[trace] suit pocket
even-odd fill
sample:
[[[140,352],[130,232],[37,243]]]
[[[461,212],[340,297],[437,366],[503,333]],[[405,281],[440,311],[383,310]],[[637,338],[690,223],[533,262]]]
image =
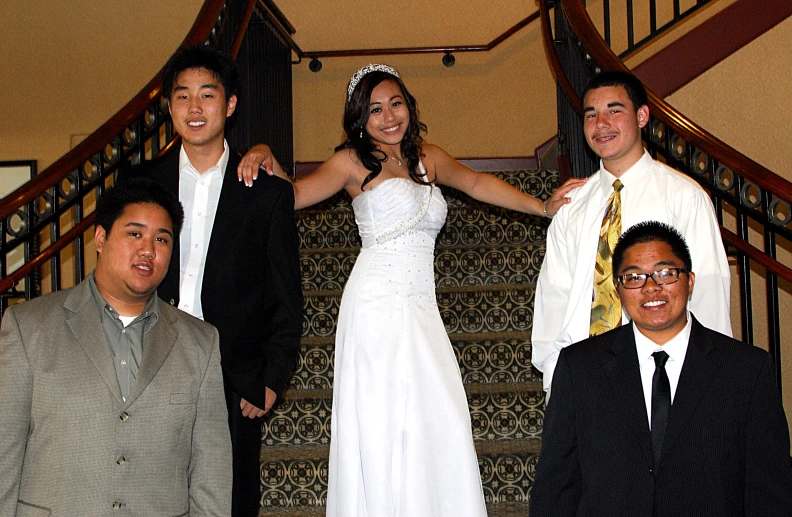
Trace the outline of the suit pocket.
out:
[[[170,393],[170,404],[184,405],[189,404],[196,404],[198,399],[198,393]]]
[[[19,500],[17,506],[16,517],[47,517],[51,515],[51,509],[44,507],[35,505]]]

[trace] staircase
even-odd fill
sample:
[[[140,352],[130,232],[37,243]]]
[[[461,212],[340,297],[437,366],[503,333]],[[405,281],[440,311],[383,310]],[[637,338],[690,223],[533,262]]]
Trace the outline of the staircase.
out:
[[[449,208],[447,223],[439,235],[435,261],[438,305],[457,356],[466,389],[487,506],[491,517],[525,516],[540,444],[544,407],[541,378],[531,365],[530,334],[535,283],[543,257],[547,220],[491,207],[477,202],[459,192],[445,188],[444,192]],[[279,516],[310,517],[324,515],[327,492],[335,326],[343,288],[361,245],[348,196],[344,192],[311,209],[298,212],[305,307],[302,346],[299,362],[283,400],[263,423],[261,481],[263,489],[261,517]],[[548,197],[558,184],[558,173],[545,171],[504,171],[496,174],[522,190],[541,198]]]

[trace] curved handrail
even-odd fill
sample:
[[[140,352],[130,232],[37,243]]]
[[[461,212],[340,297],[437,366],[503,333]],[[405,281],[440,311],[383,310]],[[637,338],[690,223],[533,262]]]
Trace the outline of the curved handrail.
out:
[[[154,99],[160,95],[162,87],[162,76],[158,73],[137,95],[96,131],[77,146],[34,178],[11,193],[0,201],[0,220],[7,218],[40,196],[42,192],[62,182],[97,153],[102,151],[116,136],[122,132],[148,109]],[[95,217],[95,212],[87,215],[70,230],[52,243],[38,255],[4,278],[0,279],[0,293],[7,291],[69,245],[93,224]],[[203,5],[190,31],[183,41],[182,46],[200,44],[208,39],[227,0],[205,0]],[[231,55],[236,57],[243,41],[246,30],[255,8],[257,0],[247,0],[245,10],[238,30],[231,45]],[[169,142],[162,150],[162,153],[173,147],[173,142]]]
[[[99,152],[149,106],[152,100],[161,92],[162,84],[159,72],[140,92],[96,131],[30,181],[15,190],[0,201],[0,221],[11,215],[22,206],[32,201],[45,189],[64,179],[93,155]],[[205,0],[203,5],[190,31],[181,45],[193,45],[206,41],[226,0]]]
[[[581,102],[572,85],[564,72],[555,52],[554,46],[555,42],[553,38],[548,7],[547,2],[539,1],[539,11],[541,20],[542,36],[545,52],[552,71],[557,82],[572,105],[579,114],[582,115],[582,109]]]
[[[792,183],[735,150],[687,118],[680,112],[668,104],[647,87],[649,97],[650,109],[655,117],[663,123],[673,127],[677,134],[711,156],[717,156],[720,163],[739,173],[754,184],[773,193],[788,202],[792,202]],[[582,0],[564,0],[564,9],[567,13],[569,23],[576,35],[584,44],[594,61],[604,69],[630,71],[612,51],[593,24]]]

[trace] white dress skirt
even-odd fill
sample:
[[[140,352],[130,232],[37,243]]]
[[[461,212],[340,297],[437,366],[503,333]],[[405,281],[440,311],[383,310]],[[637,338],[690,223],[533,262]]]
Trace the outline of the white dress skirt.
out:
[[[327,517],[486,517],[486,510],[472,435],[469,411],[459,368],[437,306],[434,279],[434,244],[448,212],[439,188],[400,178],[387,180],[354,198],[353,206],[363,246],[344,291],[337,325],[327,511]]]

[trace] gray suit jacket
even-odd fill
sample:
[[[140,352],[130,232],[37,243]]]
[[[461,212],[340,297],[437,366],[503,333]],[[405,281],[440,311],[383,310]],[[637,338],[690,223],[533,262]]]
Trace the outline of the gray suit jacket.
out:
[[[124,403],[108,346],[87,281],[79,286],[9,308],[3,318],[0,340],[0,516],[89,516],[115,513],[140,516],[230,516],[231,496],[231,448],[220,366],[218,335],[213,327],[163,303],[159,319],[146,337],[143,358],[135,385]]]

